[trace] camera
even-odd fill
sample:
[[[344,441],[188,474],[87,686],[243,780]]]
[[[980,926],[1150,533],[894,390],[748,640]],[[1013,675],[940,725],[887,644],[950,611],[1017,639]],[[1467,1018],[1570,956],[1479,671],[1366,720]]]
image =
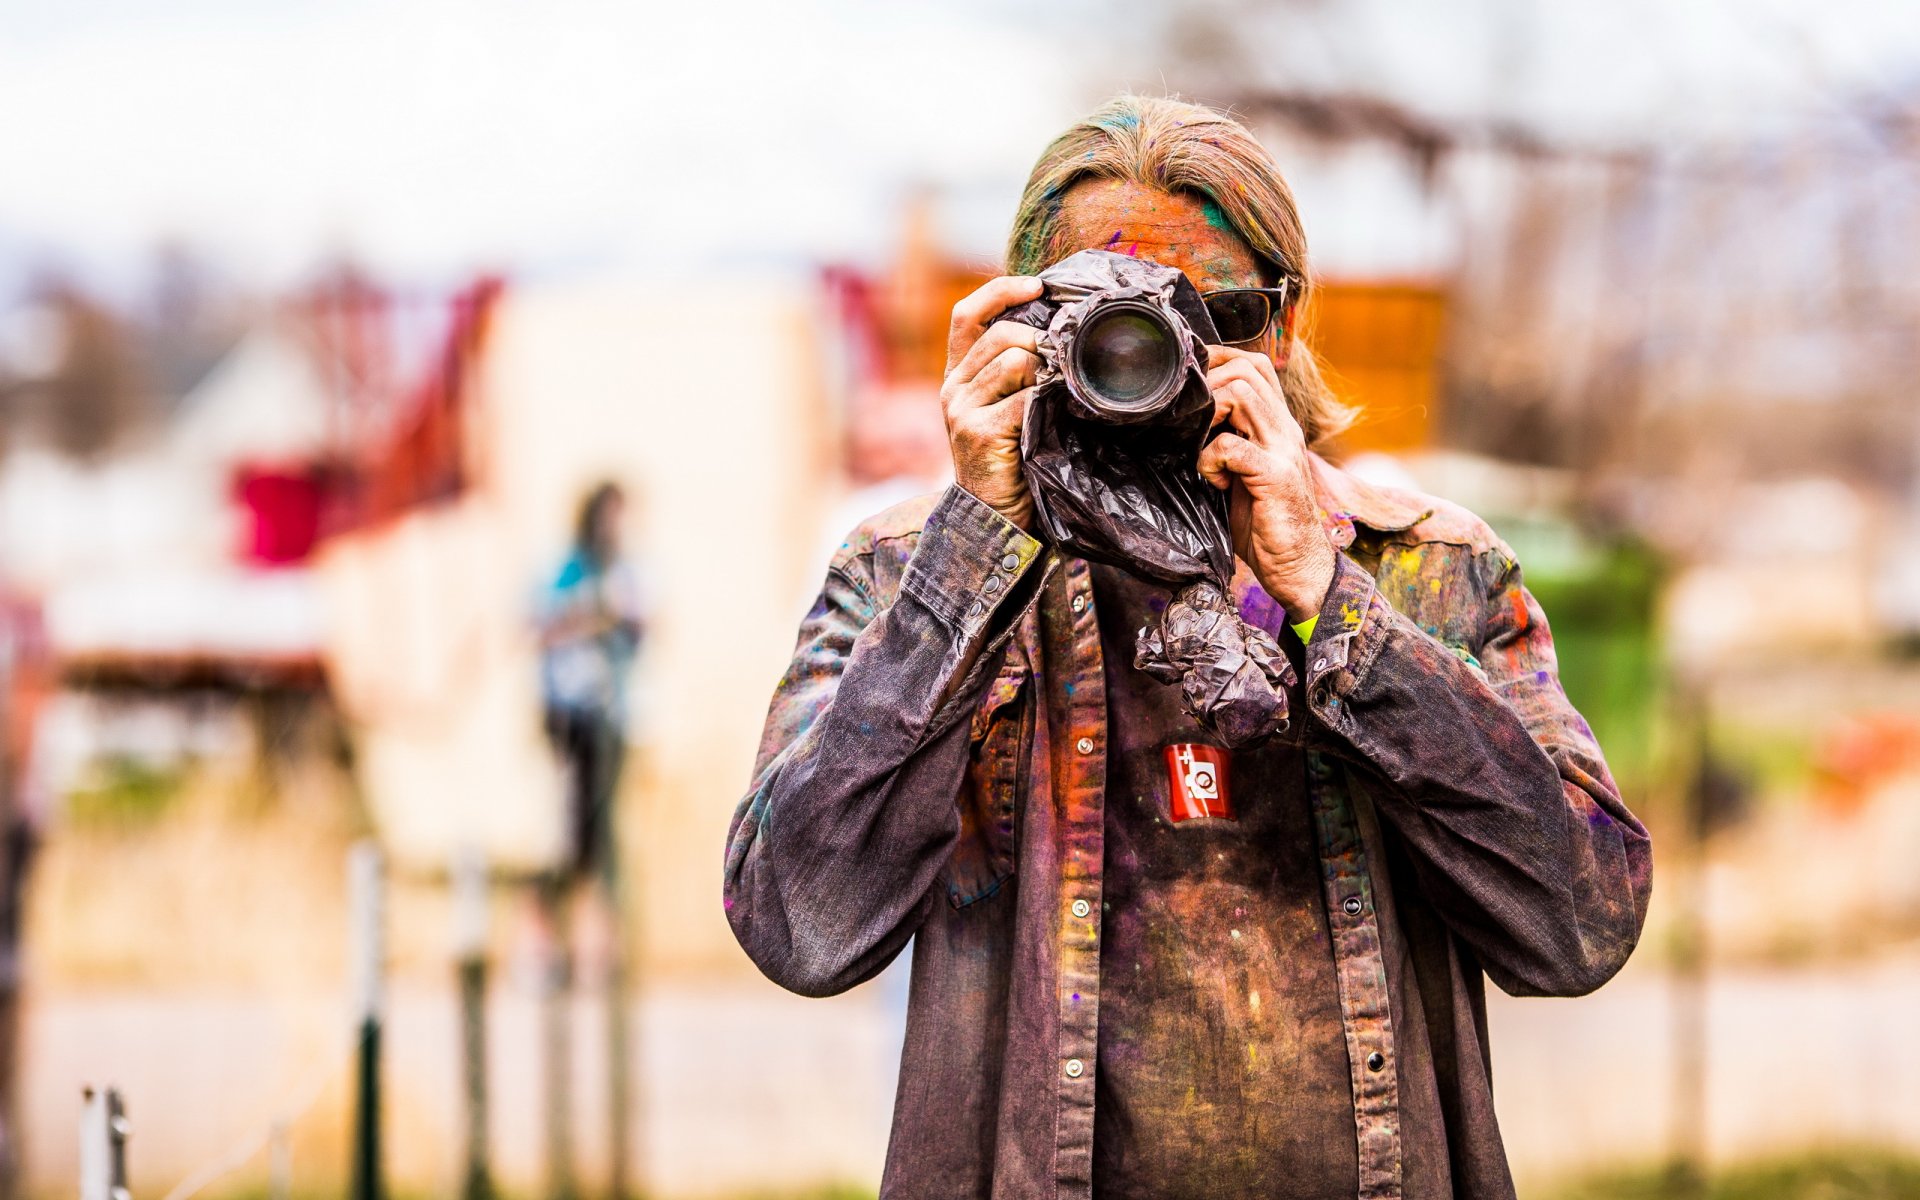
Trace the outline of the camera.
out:
[[[1037,389],[1022,430],[1021,454],[1042,535],[1071,553],[1175,586],[1209,578],[1224,586],[1234,570],[1224,495],[1202,481],[1195,465],[1212,425],[1213,402],[1206,381],[1207,345],[1218,337],[1202,297],[1180,269],[1102,250],[1084,250],[1040,272],[1044,294],[1002,316],[1039,329]]]
[[[1046,289],[1041,297],[1009,311],[1004,317],[1044,331],[1039,347],[1044,366],[1038,382],[1043,388],[1055,380],[1064,388],[1080,418],[1113,425],[1152,424],[1162,428],[1186,424],[1198,400],[1207,400],[1203,375],[1195,396],[1191,368],[1205,361],[1207,343],[1216,339],[1213,322],[1197,290],[1182,272],[1153,262],[1100,250],[1086,250],[1063,260],[1039,275]]]

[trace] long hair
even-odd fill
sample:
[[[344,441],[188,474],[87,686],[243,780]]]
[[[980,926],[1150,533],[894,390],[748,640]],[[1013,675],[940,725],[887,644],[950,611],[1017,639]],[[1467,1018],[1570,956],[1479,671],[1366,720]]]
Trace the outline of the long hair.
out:
[[[610,548],[599,543],[598,534],[603,512],[610,505],[624,502],[624,493],[619,484],[605,480],[592,488],[583,499],[577,512],[574,535],[574,550],[584,555],[601,568],[607,565],[606,559]]]
[[[1116,97],[1057,137],[1044,151],[1030,174],[1013,224],[1007,252],[1007,269],[1012,274],[1033,275],[1082,247],[1067,244],[1060,216],[1064,194],[1084,178],[1124,180],[1174,193],[1188,193],[1210,200],[1257,256],[1270,285],[1287,278],[1296,305],[1304,305],[1313,291],[1305,236],[1293,195],[1271,156],[1247,128],[1223,112],[1177,99],[1126,95]],[[1288,403],[1310,447],[1321,448],[1355,421],[1356,411],[1333,395],[1297,325],[1281,379]]]

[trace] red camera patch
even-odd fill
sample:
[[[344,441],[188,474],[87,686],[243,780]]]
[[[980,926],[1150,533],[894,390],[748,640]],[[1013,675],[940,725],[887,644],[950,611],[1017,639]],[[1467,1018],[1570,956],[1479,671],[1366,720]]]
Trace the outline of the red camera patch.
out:
[[[1230,752],[1216,746],[1177,742],[1165,747],[1163,753],[1168,770],[1171,820],[1176,823],[1195,818],[1234,819],[1230,800],[1228,772]]]

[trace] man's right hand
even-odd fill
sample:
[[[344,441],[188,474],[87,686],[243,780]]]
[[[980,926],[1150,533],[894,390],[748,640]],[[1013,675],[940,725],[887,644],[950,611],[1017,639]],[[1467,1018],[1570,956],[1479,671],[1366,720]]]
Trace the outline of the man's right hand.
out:
[[[1044,287],[1036,277],[1007,276],[990,280],[953,308],[945,375],[941,395],[957,484],[1022,530],[1031,529],[1035,513],[1019,457],[1020,436],[1038,365],[1036,328],[997,318],[1009,308],[1040,297]]]

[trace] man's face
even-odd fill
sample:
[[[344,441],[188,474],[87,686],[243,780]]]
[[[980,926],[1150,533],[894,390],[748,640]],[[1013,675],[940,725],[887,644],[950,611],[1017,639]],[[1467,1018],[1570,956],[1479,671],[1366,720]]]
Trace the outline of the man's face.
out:
[[[1264,286],[1258,257],[1217,208],[1203,197],[1171,193],[1124,180],[1085,179],[1070,188],[1062,199],[1060,219],[1071,250],[1094,248],[1130,255],[1180,269],[1201,293],[1227,289]],[[1262,340],[1237,347],[1266,354],[1281,365],[1275,328],[1270,326]]]

